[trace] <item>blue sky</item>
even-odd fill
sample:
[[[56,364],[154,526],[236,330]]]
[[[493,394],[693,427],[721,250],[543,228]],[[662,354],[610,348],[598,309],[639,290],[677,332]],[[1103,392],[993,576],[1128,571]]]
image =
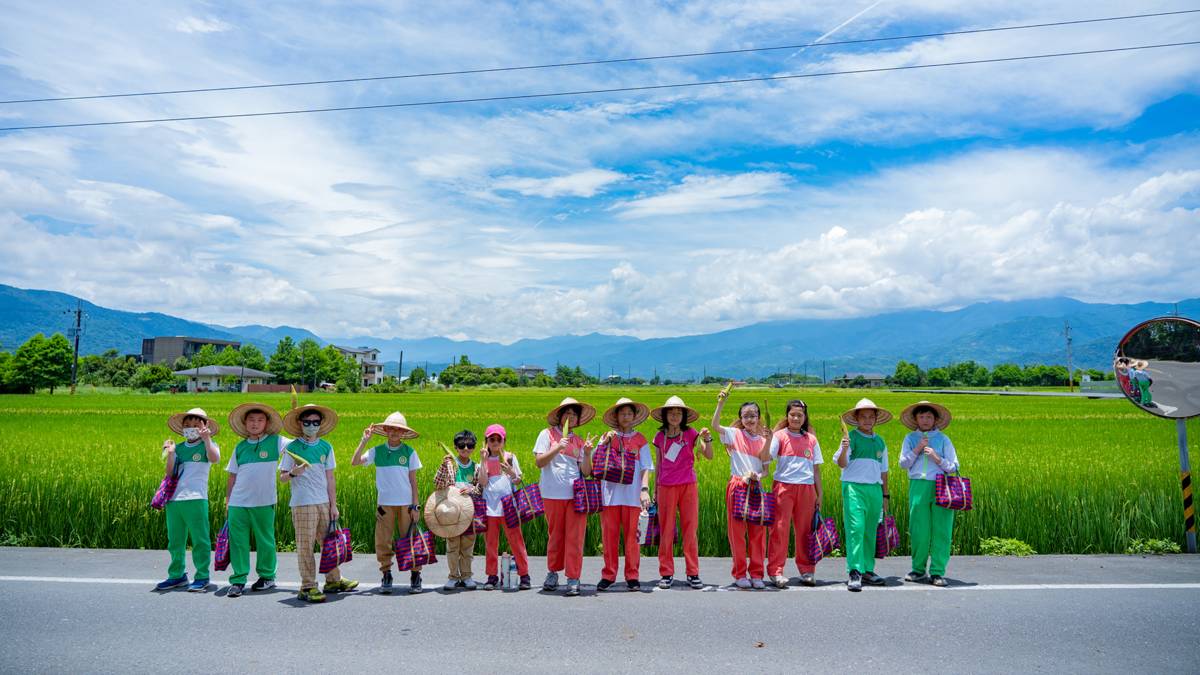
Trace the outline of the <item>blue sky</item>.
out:
[[[1094,302],[1170,301],[1200,295],[1200,45],[1116,54],[649,92],[281,117],[0,133],[0,283],[70,292],[111,308],[169,313],[221,324],[297,324],[327,336],[444,336],[500,340],[597,331],[647,337],[707,332],[772,319],[856,316],[903,308],[953,308],[977,301],[1067,295]],[[1119,2],[746,2],[369,3],[105,3],[3,3],[0,35],[0,98],[45,97],[353,77],[729,49],[1114,16],[1135,11]],[[1200,14],[1001,33],[627,64],[175,96],[0,105],[0,126],[307,108],[602,88],[943,62],[1200,39]],[[1146,2],[1136,12],[1190,9],[1181,2]]]

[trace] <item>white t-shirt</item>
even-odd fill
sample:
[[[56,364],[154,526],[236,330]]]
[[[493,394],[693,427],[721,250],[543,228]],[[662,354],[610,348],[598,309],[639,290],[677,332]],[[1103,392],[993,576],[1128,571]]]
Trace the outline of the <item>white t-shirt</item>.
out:
[[[483,491],[483,496],[487,504],[487,516],[503,517],[503,510],[500,499],[512,493],[514,486],[510,479],[499,467],[499,458],[489,458],[480,461],[488,475]],[[516,456],[511,453],[506,453],[507,460],[517,475],[522,475],[520,466]]]
[[[409,474],[423,467],[419,457],[413,448],[406,443],[401,443],[400,447],[392,448],[385,442],[370,449],[364,454],[365,462],[376,465],[377,503],[382,506],[408,506],[414,503]]]
[[[209,496],[208,487],[211,465],[206,459],[207,451],[202,440],[195,443],[181,443],[176,445],[176,462],[180,472],[180,478],[173,496],[170,501],[207,500]],[[179,461],[186,454],[193,461]],[[219,462],[219,446],[214,442],[214,447],[218,455]]]
[[[290,449],[310,461],[310,466],[300,475],[290,479],[291,491],[289,506],[293,507],[307,505],[329,503],[327,470],[332,470],[337,466],[332,446],[321,438],[312,443],[304,439],[299,439],[288,445]],[[282,456],[279,472],[288,472],[298,464],[289,453]],[[305,447],[314,457],[308,457],[306,453],[301,451],[300,447]]]
[[[748,473],[763,474],[763,466],[757,455],[757,451],[761,449],[764,439],[737,428],[721,426],[719,427],[721,440],[729,450],[731,476],[744,476]]]
[[[650,446],[648,442],[638,451],[638,458],[634,468],[634,481],[628,485],[610,482],[606,480],[601,482],[603,502],[604,506],[626,506],[641,507],[640,499],[643,471],[653,470],[654,465]],[[631,438],[635,432],[618,434],[624,438]]]
[[[773,434],[770,447],[770,455],[777,463],[773,479],[778,482],[792,484],[814,484],[814,466],[823,462],[819,441],[810,433],[796,434],[784,428]]]
[[[278,461],[260,461],[238,465],[236,447],[226,467],[228,473],[235,474],[237,478],[229,498],[228,507],[256,507],[274,505],[277,501],[277,481]],[[277,457],[283,455],[286,447],[292,439],[277,435],[278,447],[275,453]],[[260,452],[268,452],[264,447]]]
[[[572,446],[556,455],[549,464],[541,469],[539,488],[544,499],[573,499],[573,482],[581,476],[580,465],[582,457],[582,440],[572,432],[570,438]],[[533,451],[536,456],[550,452],[550,429],[543,429],[536,440]]]

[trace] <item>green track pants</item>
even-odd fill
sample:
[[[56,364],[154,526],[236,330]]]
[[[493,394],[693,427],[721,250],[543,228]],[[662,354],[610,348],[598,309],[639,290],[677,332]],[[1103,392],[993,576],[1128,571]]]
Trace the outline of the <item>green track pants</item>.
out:
[[[856,571],[862,573],[874,571],[876,532],[882,516],[883,501],[882,496],[882,485],[876,484],[842,482],[842,486],[846,565],[848,572]]]
[[[944,576],[950,556],[954,511],[935,505],[935,480],[912,479],[910,483],[909,494],[909,516],[910,538],[912,553],[912,572],[925,573],[927,565],[930,574]]]
[[[229,507],[230,560],[233,572],[229,579],[231,584],[244,584],[248,577],[250,562],[250,534],[254,534],[256,554],[256,571],[260,578],[271,579],[276,578],[277,559],[275,533],[275,505],[255,507]]]
[[[192,558],[195,569],[195,580],[205,580],[209,578],[212,546],[210,533],[208,499],[197,499],[167,502],[165,509],[168,543],[168,551],[171,559],[168,571],[168,578],[178,578],[186,573],[186,550],[189,536],[192,544]]]

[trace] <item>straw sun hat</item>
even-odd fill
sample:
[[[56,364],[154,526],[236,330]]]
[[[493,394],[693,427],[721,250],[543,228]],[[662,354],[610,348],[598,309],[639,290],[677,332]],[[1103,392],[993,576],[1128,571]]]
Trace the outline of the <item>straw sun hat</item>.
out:
[[[254,402],[247,402],[237,406],[229,413],[228,422],[231,429],[239,436],[244,438],[249,437],[244,425],[245,417],[248,413],[257,411],[266,414],[268,420],[264,435],[278,434],[282,427],[282,419],[277,411],[268,405]]]
[[[899,420],[903,425],[911,430],[916,430],[917,426],[915,417],[917,408],[926,407],[934,409],[936,417],[934,428],[940,430],[946,428],[951,422],[952,416],[948,408],[942,405],[922,400],[903,409],[899,416]]]
[[[205,420],[212,435],[218,434],[219,426],[216,421],[209,417],[203,409],[199,408],[193,408],[185,412],[172,415],[168,419],[167,424],[170,429],[177,434],[183,435],[183,421],[188,417],[197,417]]]
[[[445,538],[455,537],[464,533],[470,525],[474,516],[474,505],[470,496],[461,493],[454,485],[433,491],[427,499],[424,510],[425,526],[436,535]]]
[[[316,436],[320,437],[325,436],[335,428],[338,422],[338,416],[336,412],[328,407],[316,404],[306,404],[289,411],[283,418],[283,429],[290,435],[297,438],[303,436],[301,417],[310,412],[318,412],[321,417],[321,423]]]
[[[843,413],[841,416],[842,421],[849,425],[857,427],[858,423],[856,415],[859,410],[873,410],[877,413],[876,425],[881,425],[891,420],[892,414],[888,411],[877,406],[869,399],[863,398],[852,408]]]
[[[405,416],[401,413],[397,411],[389,414],[383,422],[372,425],[372,429],[375,434],[386,436],[389,428],[401,430],[403,439],[414,439],[419,437],[419,433],[408,426]]]
[[[683,410],[685,417],[685,424],[690,424],[696,422],[700,416],[696,410],[686,405],[680,397],[676,396],[670,396],[662,406],[652,409],[649,414],[651,418],[661,423],[664,422],[666,411],[670,409],[675,408]]]
[[[578,406],[581,410],[580,418],[574,426],[577,427],[582,426],[593,420],[596,414],[596,409],[591,405],[578,401],[572,397],[568,397],[563,399],[559,405],[549,411],[546,418],[547,422],[550,426],[559,426],[561,415],[563,409],[569,406]]]
[[[650,413],[649,407],[645,404],[634,401],[628,398],[622,397],[613,405],[606,410],[601,418],[604,424],[614,429],[618,426],[617,419],[617,413],[624,406],[633,406],[635,410],[635,417],[630,427],[635,427],[641,424],[649,417]]]

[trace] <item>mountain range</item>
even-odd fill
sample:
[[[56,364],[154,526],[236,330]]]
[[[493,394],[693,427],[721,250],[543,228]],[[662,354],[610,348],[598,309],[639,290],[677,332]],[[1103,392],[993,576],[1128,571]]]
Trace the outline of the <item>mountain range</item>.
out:
[[[969,359],[988,366],[1003,362],[1066,364],[1065,324],[1070,324],[1074,365],[1107,370],[1117,341],[1132,326],[1145,319],[1177,313],[1186,316],[1200,316],[1200,298],[1173,303],[1097,304],[1066,298],[983,302],[950,311],[909,310],[848,319],[803,319],[765,322],[709,334],[649,339],[595,333],[519,340],[510,344],[442,338],[323,337],[299,327],[250,325],[230,327],[203,323],[159,313],[134,313],[103,307],[62,293],[0,285],[0,349],[12,351],[34,333],[66,332],[73,324],[72,312],[80,301],[86,314],[80,353],[101,353],[111,348],[127,354],[139,354],[143,337],[178,335],[233,340],[253,344],[269,355],[283,336],[345,346],[379,348],[383,360],[395,363],[403,350],[404,370],[428,362],[434,370],[467,354],[473,362],[491,366],[538,365],[552,372],[557,364],[580,367],[591,373],[682,379],[707,374],[734,377],[759,376],[774,372],[822,374],[830,378],[849,372],[891,372],[898,360],[915,362],[926,368]]]

